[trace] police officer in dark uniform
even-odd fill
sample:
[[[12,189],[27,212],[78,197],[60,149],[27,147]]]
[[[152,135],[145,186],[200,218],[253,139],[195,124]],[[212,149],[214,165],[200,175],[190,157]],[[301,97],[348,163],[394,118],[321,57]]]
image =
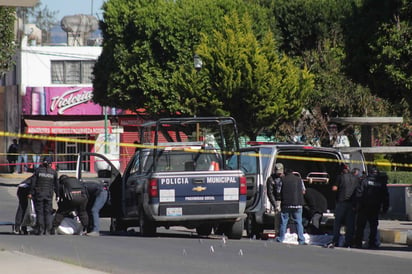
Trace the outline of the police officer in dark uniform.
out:
[[[51,158],[47,156],[43,160],[42,165],[38,168],[36,170],[34,174],[34,179],[32,182],[31,190],[29,196],[33,198],[36,213],[37,217],[37,225],[35,230],[35,234],[39,235],[44,234],[49,234],[51,229],[52,202],[53,196],[53,191],[56,195],[56,199],[58,196],[57,192],[58,184],[57,177],[57,173],[54,169],[50,167],[51,162]]]
[[[83,231],[82,234],[85,234],[89,222],[88,215],[86,210],[88,199],[86,189],[83,183],[79,181],[76,177],[70,177],[66,175],[61,175],[59,179],[58,188],[58,208],[53,221],[53,226],[51,232],[54,235],[56,230],[61,223],[64,218],[65,217],[69,216],[74,210],[78,216],[83,227]]]
[[[376,167],[372,167],[367,177],[363,179],[356,193],[357,201],[357,222],[355,240],[355,247],[361,248],[366,223],[368,222],[370,227],[369,242],[368,248],[378,248],[377,237],[377,232],[379,213],[386,213],[389,207],[389,193],[387,187],[387,183],[388,179],[386,173],[380,173]]]

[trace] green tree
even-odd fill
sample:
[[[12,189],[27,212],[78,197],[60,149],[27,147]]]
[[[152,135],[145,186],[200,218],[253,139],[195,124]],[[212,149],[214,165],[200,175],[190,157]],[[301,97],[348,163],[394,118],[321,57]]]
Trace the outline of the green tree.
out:
[[[394,102],[399,102],[401,98],[405,98],[411,107],[412,105],[412,18],[412,3],[409,1],[400,1],[404,3],[393,16],[393,20],[388,23],[383,23],[377,32],[377,37],[374,43],[369,44],[374,57],[371,64],[371,76],[378,85],[380,94]]]
[[[305,102],[313,88],[313,76],[305,69],[301,69],[289,58],[277,50],[272,33],[268,31],[261,42],[257,39],[252,30],[252,22],[248,14],[244,14],[241,19],[235,12],[224,17],[224,24],[221,30],[216,30],[209,34],[204,34],[197,51],[205,61],[205,69],[209,78],[214,80],[210,84],[205,105],[212,113],[233,116],[238,122],[241,132],[253,140],[265,129],[297,118],[300,113]]]
[[[9,70],[12,63],[12,58],[15,52],[14,33],[14,23],[16,18],[15,15],[15,8],[0,7],[0,76],[5,72]]]
[[[215,28],[219,29],[222,24],[222,17],[230,11],[236,10],[241,14],[248,10],[252,15],[255,23],[253,28],[259,36],[269,28],[265,24],[268,15],[266,10],[261,8],[252,1],[232,0],[207,0],[203,1],[189,0],[172,1],[158,0],[153,1],[145,0],[136,1],[116,0],[110,0],[104,3],[104,20],[101,25],[104,40],[102,53],[94,69],[94,99],[96,103],[130,109],[145,108],[148,113],[154,116],[173,115],[179,114],[192,115],[200,109],[195,104],[188,107],[187,102],[195,103],[195,98],[183,98],[184,94],[179,90],[176,81],[182,78],[196,80],[192,62],[195,48],[200,40],[200,32],[211,33]],[[178,73],[185,74],[179,77]]]
[[[357,82],[370,88],[373,94],[386,99],[393,103],[398,104],[403,98],[409,98],[407,88],[408,75],[411,76],[411,70],[408,59],[411,57],[410,52],[411,44],[410,40],[411,34],[411,5],[410,1],[404,0],[397,1],[387,0],[378,1],[368,0],[363,0],[361,5],[355,9],[353,16],[348,17],[346,26],[345,41],[346,62],[345,63],[347,75]],[[407,103],[411,104],[410,98]]]
[[[265,3],[272,11],[276,27],[281,33],[281,43],[280,48],[292,56],[303,56],[305,51],[316,50],[325,39],[327,39],[336,43],[342,42],[343,23],[346,18],[352,13],[353,7],[360,0],[348,0],[344,1],[338,0],[313,0],[309,1],[305,0],[276,0]]]

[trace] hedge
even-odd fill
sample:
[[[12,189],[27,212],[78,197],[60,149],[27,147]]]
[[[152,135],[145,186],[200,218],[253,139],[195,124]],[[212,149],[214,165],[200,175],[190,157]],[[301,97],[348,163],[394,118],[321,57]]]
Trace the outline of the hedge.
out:
[[[390,184],[412,184],[412,172],[404,171],[389,171],[385,172],[387,173],[389,181],[387,182]]]

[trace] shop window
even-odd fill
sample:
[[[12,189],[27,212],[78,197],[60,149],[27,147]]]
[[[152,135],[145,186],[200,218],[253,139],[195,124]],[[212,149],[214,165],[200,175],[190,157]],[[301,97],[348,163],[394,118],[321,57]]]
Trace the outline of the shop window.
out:
[[[51,61],[51,80],[52,84],[88,84],[92,83],[92,79],[93,75],[92,76],[93,69],[95,62],[94,60],[90,60],[74,61],[65,60],[63,61]]]

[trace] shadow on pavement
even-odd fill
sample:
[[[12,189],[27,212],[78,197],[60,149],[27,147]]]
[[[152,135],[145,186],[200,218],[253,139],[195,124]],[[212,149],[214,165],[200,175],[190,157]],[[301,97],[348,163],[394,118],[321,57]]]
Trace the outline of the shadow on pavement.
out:
[[[11,183],[0,183],[0,186],[11,187],[16,187],[18,186],[14,183],[15,184]]]

